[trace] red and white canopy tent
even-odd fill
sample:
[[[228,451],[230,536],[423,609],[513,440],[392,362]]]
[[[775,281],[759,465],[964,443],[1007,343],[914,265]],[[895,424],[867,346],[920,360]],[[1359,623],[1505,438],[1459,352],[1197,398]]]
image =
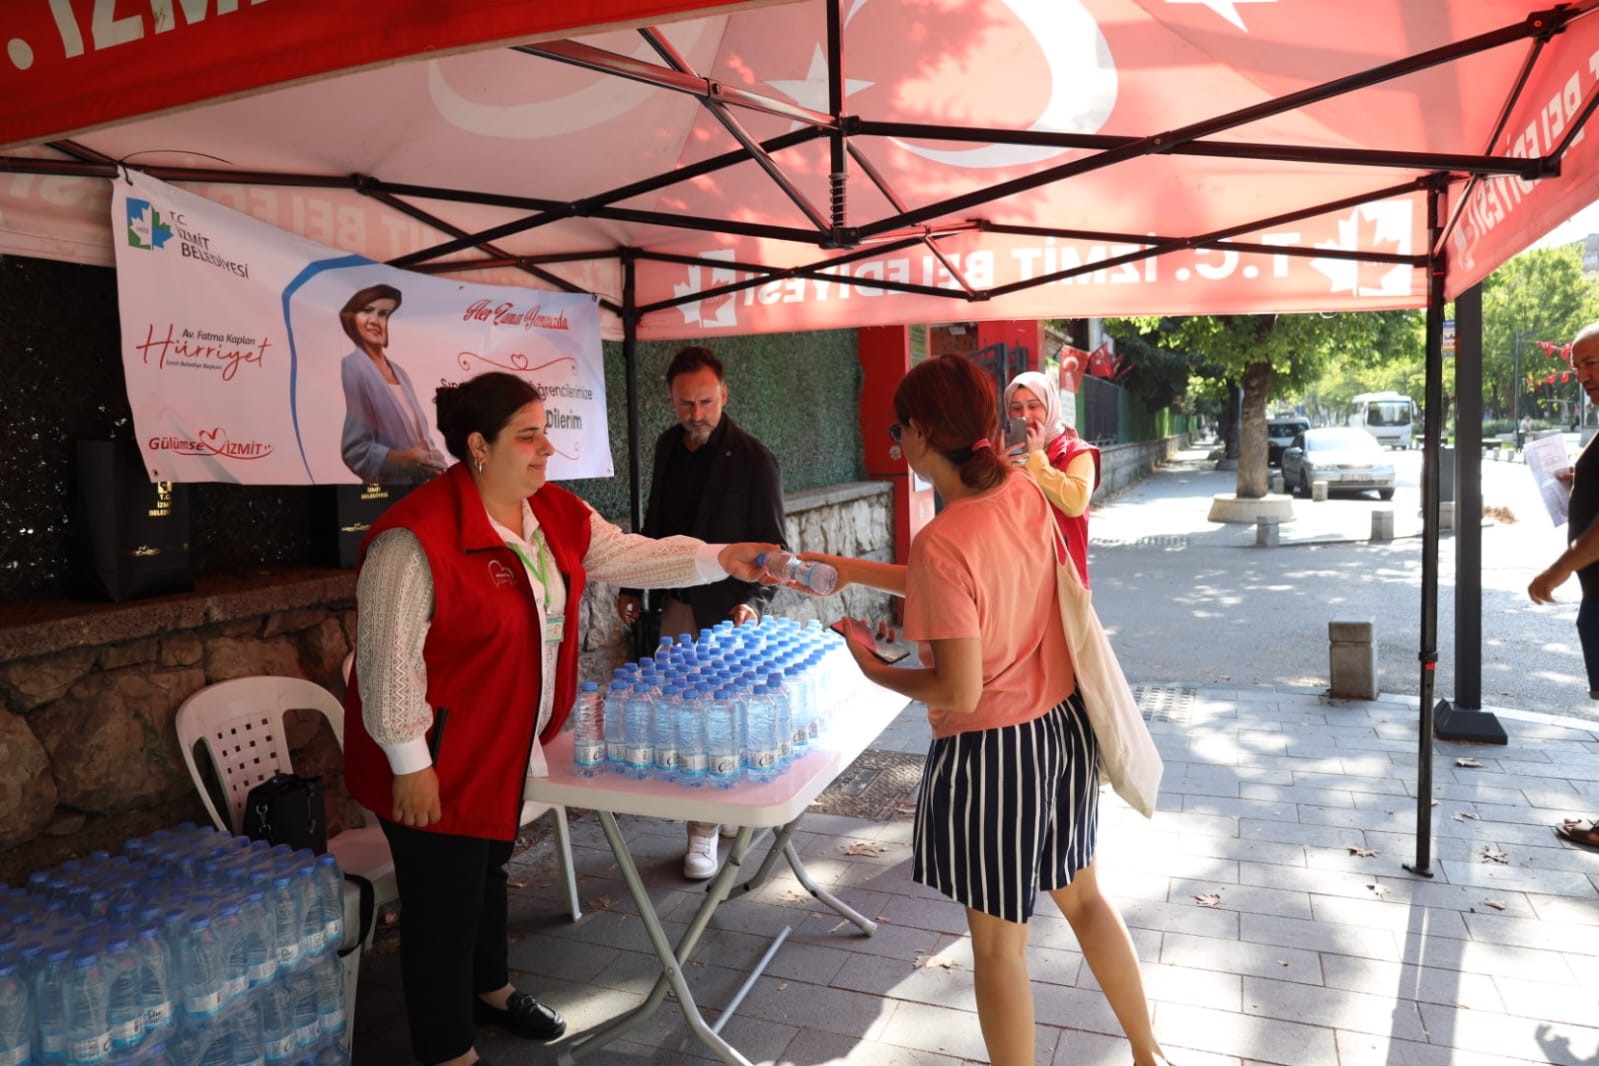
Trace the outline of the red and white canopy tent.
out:
[[[0,7],[0,252],[110,264],[109,181],[126,165],[326,244],[413,270],[599,294],[612,337],[671,338],[957,319],[1428,308],[1427,446],[1435,459],[1442,427],[1442,305],[1590,201],[1599,189],[1599,138],[1583,135],[1599,94],[1599,0],[1545,7],[1522,0],[811,0],[730,4],[707,0],[458,0],[446,6],[419,0],[29,0]],[[1438,463],[1428,463],[1422,623],[1424,735],[1430,734],[1431,664],[1435,657]]]

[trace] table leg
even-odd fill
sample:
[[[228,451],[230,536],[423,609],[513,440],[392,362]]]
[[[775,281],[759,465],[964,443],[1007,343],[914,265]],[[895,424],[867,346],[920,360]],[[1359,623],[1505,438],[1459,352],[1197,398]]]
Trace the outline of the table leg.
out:
[[[792,837],[799,823],[799,818],[778,829],[770,848],[749,880],[732,888],[728,894],[728,899],[741,896],[757,889],[765,882],[780,855],[787,860],[796,878],[812,896],[858,927],[867,935],[872,935],[878,925],[844,903],[812,879],[792,843]],[[742,856],[742,851],[735,850],[733,855]]]
[[[751,829],[742,827],[734,851],[707,888],[706,896],[675,951],[668,940],[613,813],[600,810],[598,817],[626,884],[636,903],[649,938],[664,971],[645,1001],[627,1013],[570,1039],[558,1055],[561,1064],[572,1064],[590,1048],[602,1046],[650,1016],[659,1006],[669,988],[677,997],[682,1010],[696,1036],[729,1066],[753,1066],[703,1020],[683,974],[680,959],[688,959],[719,903],[727,897],[730,884],[739,870],[739,858],[748,845]]]

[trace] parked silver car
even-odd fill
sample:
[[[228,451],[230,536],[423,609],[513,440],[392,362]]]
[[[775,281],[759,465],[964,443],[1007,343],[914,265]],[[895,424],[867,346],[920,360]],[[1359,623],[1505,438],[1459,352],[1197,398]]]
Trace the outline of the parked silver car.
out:
[[[1311,495],[1313,481],[1327,481],[1329,493],[1377,491],[1382,500],[1390,500],[1395,493],[1396,477],[1394,465],[1373,437],[1361,429],[1350,427],[1327,427],[1306,430],[1295,437],[1293,444],[1283,452],[1281,462],[1284,479],[1289,491]]]
[[[1280,465],[1281,457],[1284,450],[1293,444],[1297,435],[1309,429],[1311,424],[1303,418],[1286,417],[1269,419],[1267,423],[1268,467]]]

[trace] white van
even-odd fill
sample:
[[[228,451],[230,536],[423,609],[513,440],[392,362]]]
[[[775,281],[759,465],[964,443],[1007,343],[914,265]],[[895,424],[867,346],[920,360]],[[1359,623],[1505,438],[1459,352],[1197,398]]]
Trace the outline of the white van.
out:
[[[1353,397],[1347,420],[1348,425],[1364,429],[1383,445],[1396,448],[1407,449],[1411,446],[1414,411],[1414,404],[1409,398],[1396,391],[1362,393]]]

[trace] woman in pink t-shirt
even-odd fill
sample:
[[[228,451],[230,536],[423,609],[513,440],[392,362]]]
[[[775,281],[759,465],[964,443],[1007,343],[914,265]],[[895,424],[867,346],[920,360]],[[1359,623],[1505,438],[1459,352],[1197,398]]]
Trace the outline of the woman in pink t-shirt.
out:
[[[838,567],[841,579],[905,597],[904,635],[921,645],[922,669],[901,669],[883,664],[852,639],[850,648],[862,670],[877,684],[927,704],[933,738],[918,798],[914,836],[914,878],[965,905],[971,934],[978,1017],[991,1060],[997,1066],[1033,1066],[1035,1010],[1026,959],[1029,920],[1040,887],[1050,895],[1074,929],[1083,952],[1131,1043],[1136,1066],[1160,1066],[1166,1062],[1152,1029],[1136,953],[1120,914],[1099,889],[1093,860],[1097,814],[1097,748],[1078,695],[1056,598],[1051,507],[1028,477],[1016,477],[991,443],[998,433],[995,388],[967,357],[948,356],[926,360],[911,371],[894,393],[897,423],[889,429],[912,469],[934,485],[945,507],[913,540],[907,566],[817,555]]]

